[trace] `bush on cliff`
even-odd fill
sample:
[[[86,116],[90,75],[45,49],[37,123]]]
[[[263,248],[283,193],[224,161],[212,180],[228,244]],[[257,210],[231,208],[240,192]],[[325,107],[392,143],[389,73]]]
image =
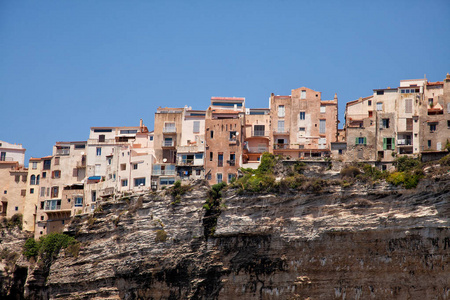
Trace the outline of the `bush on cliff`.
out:
[[[9,229],[13,229],[14,227],[18,227],[21,231],[23,222],[22,219],[23,219],[22,214],[14,214],[11,218],[7,219],[8,218],[3,219],[1,225],[0,223],[0,227],[4,227]]]
[[[24,245],[23,254],[28,258],[32,257],[41,259],[45,263],[43,264],[49,265],[57,256],[60,250],[69,248],[69,252],[72,256],[77,257],[79,248],[79,242],[72,237],[65,234],[59,233],[53,233],[42,237],[37,242],[32,238],[28,239]]]

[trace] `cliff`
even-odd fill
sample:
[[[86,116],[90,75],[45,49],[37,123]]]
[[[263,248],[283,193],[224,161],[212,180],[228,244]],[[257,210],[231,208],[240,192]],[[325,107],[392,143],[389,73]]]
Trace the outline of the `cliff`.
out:
[[[211,190],[201,182],[181,197],[173,195],[168,191],[105,201],[93,216],[82,215],[75,218],[67,230],[83,244],[77,258],[62,252],[52,266],[46,282],[37,283],[36,273],[40,268],[32,269],[24,293],[31,299],[301,299],[450,299],[450,243],[449,226],[450,174],[423,180],[415,190],[404,190],[382,183],[370,185],[359,183],[346,187],[336,183],[322,184],[319,189],[298,192],[286,191],[276,194],[253,194],[239,193],[234,189],[225,189],[219,206],[203,208]]]

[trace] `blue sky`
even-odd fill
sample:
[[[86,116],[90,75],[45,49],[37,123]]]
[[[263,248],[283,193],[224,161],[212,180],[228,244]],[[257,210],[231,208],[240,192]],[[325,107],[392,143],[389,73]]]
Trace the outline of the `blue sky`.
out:
[[[27,149],[26,158],[50,155],[54,142],[86,140],[91,126],[136,126],[141,117],[149,129],[153,129],[154,112],[158,106],[181,107],[188,104],[195,109],[207,109],[211,96],[233,96],[246,97],[246,107],[267,107],[270,93],[289,95],[292,89],[305,86],[322,92],[322,99],[331,99],[338,93],[341,125],[346,102],[372,94],[372,89],[398,86],[400,79],[423,78],[424,74],[432,81],[442,80],[450,69],[450,1],[168,1],[66,1],[54,0],[26,1],[0,0],[0,140],[22,144]]]

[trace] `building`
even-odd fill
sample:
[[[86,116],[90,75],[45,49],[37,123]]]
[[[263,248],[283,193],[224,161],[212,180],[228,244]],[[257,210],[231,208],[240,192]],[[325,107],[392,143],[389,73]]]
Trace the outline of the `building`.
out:
[[[273,146],[271,138],[271,128],[270,109],[266,108],[254,109],[246,108],[245,111],[244,143],[243,152],[243,168],[256,168],[259,164],[261,156],[264,152],[270,152]]]
[[[21,144],[12,144],[4,141],[0,141],[0,205],[0,217],[7,217],[9,218],[15,214],[23,214],[25,200],[27,189],[27,183],[28,171],[24,166],[24,158],[26,149],[23,148]]]
[[[53,148],[52,156],[45,157],[41,158],[41,171],[39,183],[35,191],[39,193],[37,202],[35,232],[36,239],[43,235],[56,232],[61,232],[69,220],[72,215],[86,211],[86,203],[84,193],[84,185],[86,174],[86,141],[77,141],[75,142],[57,142]]]
[[[321,101],[321,92],[304,87],[292,90],[291,95],[287,96],[281,96],[272,94],[270,98],[270,105],[272,128],[273,153],[275,154],[293,158],[325,157],[330,155],[330,143],[337,141],[338,117],[338,102],[336,94],[334,100]]]
[[[245,98],[229,97],[211,97],[211,104],[206,112],[205,125],[206,154],[205,161],[206,180],[211,184],[223,182],[229,182],[237,177],[238,169],[242,167],[243,163],[243,150],[245,118]]]
[[[24,205],[23,220],[23,230],[31,232],[34,232],[35,228],[36,215],[37,209],[38,199],[39,201],[40,182],[42,170],[42,158],[30,158],[29,163],[27,186],[26,190],[27,193]]]

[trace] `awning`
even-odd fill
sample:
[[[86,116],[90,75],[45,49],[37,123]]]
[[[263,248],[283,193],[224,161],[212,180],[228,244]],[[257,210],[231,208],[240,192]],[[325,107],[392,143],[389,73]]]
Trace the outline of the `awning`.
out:
[[[92,176],[87,179],[89,180],[101,180],[101,176]]]

